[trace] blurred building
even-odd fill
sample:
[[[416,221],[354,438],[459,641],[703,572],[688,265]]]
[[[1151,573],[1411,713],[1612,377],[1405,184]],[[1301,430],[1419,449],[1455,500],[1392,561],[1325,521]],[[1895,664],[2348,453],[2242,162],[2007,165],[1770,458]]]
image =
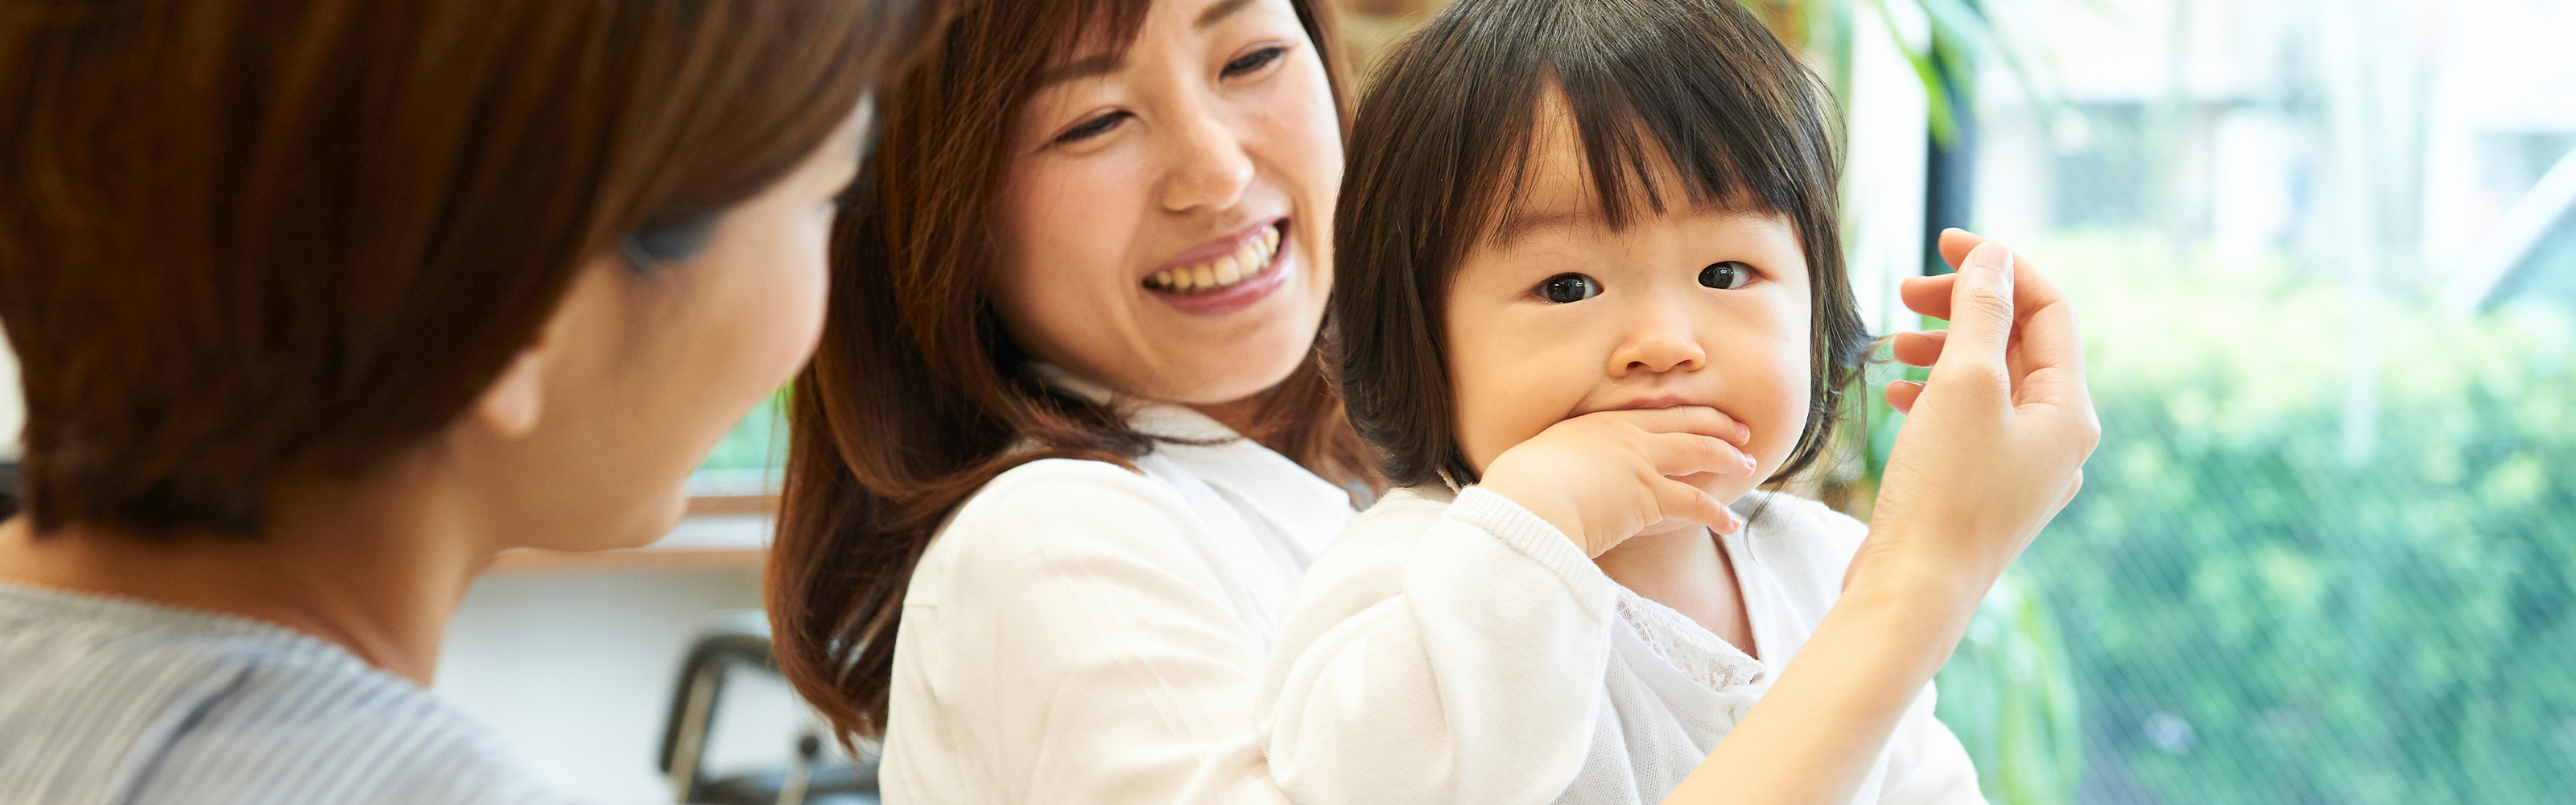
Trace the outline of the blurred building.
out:
[[[2576,162],[2576,61],[2564,47],[2576,25],[2576,3],[2529,0],[2264,0],[2216,2],[2209,0],[2011,0],[1989,4],[2032,57],[2029,79],[1997,69],[1984,72],[1986,124],[1979,179],[1979,221],[2007,231],[2142,226],[2162,229],[2179,241],[2206,243],[2218,258],[2257,259],[2276,251],[2325,259],[2307,262],[2406,285],[2419,282],[2469,303],[2535,296],[2576,306]]]

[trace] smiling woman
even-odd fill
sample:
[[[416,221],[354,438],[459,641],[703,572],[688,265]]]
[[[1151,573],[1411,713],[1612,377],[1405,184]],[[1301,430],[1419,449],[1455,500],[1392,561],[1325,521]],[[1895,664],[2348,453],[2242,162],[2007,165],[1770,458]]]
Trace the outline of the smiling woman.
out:
[[[890,96],[866,210],[844,218],[822,350],[792,392],[790,459],[768,589],[782,667],[846,738],[884,735],[886,791],[922,801],[1175,801],[1258,783],[1262,776],[1247,726],[1277,614],[1310,559],[1352,516],[1351,494],[1371,484],[1370,460],[1344,418],[1316,349],[1332,279],[1329,245],[1343,129],[1326,8],[1305,0],[993,0],[970,3]]]
[[[1113,50],[1104,30],[1073,46],[1097,53],[1046,70],[1005,140],[1010,152],[1000,207],[1004,236],[996,289],[1001,318],[1033,356],[1130,394],[1186,404],[1228,404],[1269,388],[1308,358],[1332,279],[1323,233],[1340,173],[1340,120],[1325,63],[1289,3],[1223,0],[1186,15],[1174,1],[1155,5],[1126,47]]]

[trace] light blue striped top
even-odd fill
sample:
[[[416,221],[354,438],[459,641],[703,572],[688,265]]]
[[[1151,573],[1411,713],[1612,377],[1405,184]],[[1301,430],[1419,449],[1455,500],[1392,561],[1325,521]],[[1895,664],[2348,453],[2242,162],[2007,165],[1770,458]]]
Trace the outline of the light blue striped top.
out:
[[[336,645],[276,626],[240,618],[0,582],[0,805],[204,805],[388,803],[411,805],[563,803],[518,768],[483,728],[418,686],[373,667]]]

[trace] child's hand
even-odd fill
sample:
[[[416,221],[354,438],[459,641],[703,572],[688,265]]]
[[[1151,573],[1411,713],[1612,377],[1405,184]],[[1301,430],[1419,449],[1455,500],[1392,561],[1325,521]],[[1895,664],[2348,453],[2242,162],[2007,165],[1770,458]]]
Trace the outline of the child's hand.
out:
[[[1601,411],[1566,419],[1498,455],[1485,470],[1479,485],[1514,501],[1567,534],[1589,556],[1597,556],[1625,540],[1658,525],[1686,520],[1732,534],[1742,523],[1698,484],[1719,475],[1739,477],[1753,473],[1754,463],[1740,448],[1750,439],[1750,428],[1707,406],[1684,406],[1664,409]]]
[[[1957,229],[1943,233],[1942,252],[1961,270],[1952,276],[1907,279],[1901,294],[1907,306],[1924,315],[1951,320],[1951,330],[1898,335],[1892,348],[1898,361],[1933,368],[1926,383],[1899,382],[1886,389],[1890,405],[1909,414],[1892,451],[1874,511],[1872,535],[1854,563],[1854,578],[1865,563],[1892,563],[1925,579],[1947,576],[1973,602],[2072,497],[2081,483],[2080,467],[2098,441],[2100,431],[2083,374],[2081,343],[2072,304],[2039,272],[2003,247]]]

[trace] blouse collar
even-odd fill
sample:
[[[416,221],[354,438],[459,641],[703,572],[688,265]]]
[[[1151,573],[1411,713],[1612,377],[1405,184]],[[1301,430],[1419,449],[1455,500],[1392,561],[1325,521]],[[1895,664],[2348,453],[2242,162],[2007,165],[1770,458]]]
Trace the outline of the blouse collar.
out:
[[[1144,399],[1121,393],[1048,363],[1030,363],[1025,370],[1039,381],[1094,403],[1110,406],[1132,427],[1144,435],[1162,440],[1193,442],[1236,441],[1242,437],[1231,428],[1187,406]]]
[[[1137,398],[1079,377],[1053,364],[1031,363],[1026,369],[1035,379],[1087,400],[1112,407],[1135,430],[1157,441],[1153,453],[1170,460],[1315,551],[1330,541],[1355,514],[1350,491],[1316,474],[1283,455],[1242,436],[1229,427],[1187,406]]]

